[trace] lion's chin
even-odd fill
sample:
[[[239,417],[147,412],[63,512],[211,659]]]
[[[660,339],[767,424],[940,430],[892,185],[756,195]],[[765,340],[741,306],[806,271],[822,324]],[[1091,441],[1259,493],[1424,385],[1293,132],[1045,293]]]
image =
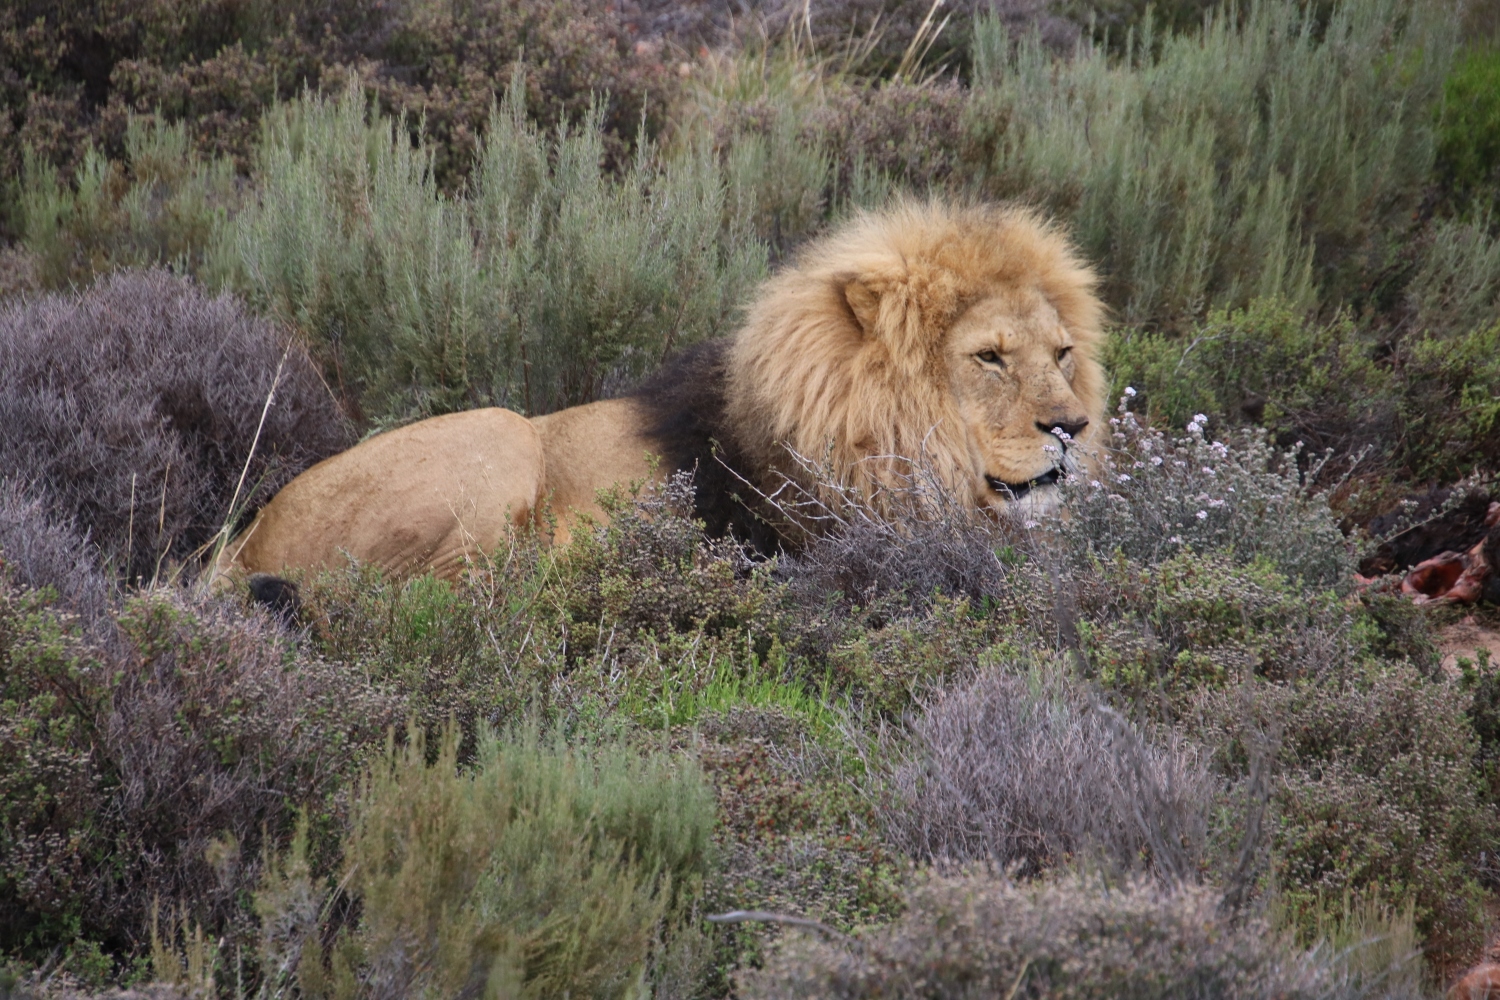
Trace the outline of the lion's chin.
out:
[[[1023,516],[1029,519],[1049,515],[1057,510],[1061,503],[1060,491],[1056,484],[1066,476],[1066,472],[1057,466],[1047,472],[1023,483],[1011,483],[986,475],[992,505],[1010,514]]]
[[[1002,500],[1011,502],[1022,501],[1035,492],[1049,488],[1055,488],[1056,483],[1067,475],[1061,467],[1054,467],[1043,474],[1021,483],[1011,483],[986,474],[985,478],[992,492],[998,495]]]

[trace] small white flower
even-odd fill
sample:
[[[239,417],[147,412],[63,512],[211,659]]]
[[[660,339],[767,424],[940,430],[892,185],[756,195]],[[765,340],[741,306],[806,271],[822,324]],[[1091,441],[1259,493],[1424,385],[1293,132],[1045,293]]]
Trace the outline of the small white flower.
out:
[[[1153,455],[1150,460],[1153,466],[1159,466],[1163,464],[1163,459],[1159,456]]]
[[[1127,474],[1121,473],[1117,478],[1117,482],[1121,483],[1125,483],[1131,481],[1131,476]]]
[[[1023,522],[1023,527],[1028,530],[1034,529],[1039,527],[1039,523],[1031,520],[1027,520]]]
[[[1167,540],[1169,544],[1182,544],[1182,540],[1180,536],[1174,535]]]
[[[1068,441],[1072,439],[1071,436],[1060,427],[1053,427],[1050,432],[1062,441]]]
[[[1124,390],[1125,397],[1134,397],[1137,395],[1137,391],[1132,387],[1127,386]]]
[[[1206,425],[1208,419],[1206,415],[1200,413],[1193,416],[1193,422]]]
[[[1224,507],[1225,501],[1221,499],[1214,499],[1208,502],[1210,508]]]
[[[1090,483],[1091,488],[1098,489],[1102,487],[1102,484],[1097,480],[1091,480]]]
[[[1228,490],[1226,491],[1231,493],[1235,492],[1235,488],[1233,486],[1229,486],[1225,488]]]
[[[1132,462],[1132,468],[1137,469],[1144,468],[1144,463],[1138,461]]]
[[[1215,470],[1209,467],[1203,467],[1201,471],[1208,476],[1212,477],[1216,475]]]
[[[1197,519],[1201,520],[1205,520],[1208,516],[1207,511],[1203,510],[1198,510],[1195,515]]]

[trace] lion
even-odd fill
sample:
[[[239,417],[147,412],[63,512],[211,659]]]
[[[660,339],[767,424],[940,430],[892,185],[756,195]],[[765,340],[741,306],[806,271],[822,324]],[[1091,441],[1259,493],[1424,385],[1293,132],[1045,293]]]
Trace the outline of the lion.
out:
[[[1057,484],[1095,443],[1103,424],[1105,378],[1099,359],[1103,313],[1095,275],[1059,230],[1029,208],[908,201],[859,216],[805,248],[786,269],[761,284],[736,334],[686,350],[630,394],[529,419],[498,407],[436,417],[379,435],[302,473],[270,501],[219,559],[220,572],[276,573],[332,567],[351,557],[397,575],[456,576],[468,558],[499,545],[516,529],[534,524],[564,545],[583,519],[602,520],[601,490],[693,472],[696,510],[710,534],[733,534],[765,550],[789,540],[759,502],[789,480],[817,490],[813,472],[874,503],[919,462],[974,506],[1047,515],[1057,506]]]

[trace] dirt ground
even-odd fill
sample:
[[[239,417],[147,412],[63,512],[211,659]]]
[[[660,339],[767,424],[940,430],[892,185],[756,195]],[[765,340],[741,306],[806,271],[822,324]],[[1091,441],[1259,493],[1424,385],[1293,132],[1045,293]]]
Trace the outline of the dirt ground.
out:
[[[1500,623],[1492,616],[1481,617],[1471,614],[1457,621],[1441,626],[1437,631],[1437,640],[1442,658],[1441,663],[1443,671],[1449,676],[1456,677],[1461,675],[1460,658],[1477,663],[1486,652],[1491,663],[1500,663]]]

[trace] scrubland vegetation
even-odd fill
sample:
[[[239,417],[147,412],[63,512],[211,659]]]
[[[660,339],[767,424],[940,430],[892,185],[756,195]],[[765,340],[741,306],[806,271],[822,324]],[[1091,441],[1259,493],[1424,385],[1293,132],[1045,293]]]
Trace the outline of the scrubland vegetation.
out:
[[[265,4],[17,2],[0,10],[0,877],[0,995],[69,995],[117,985],[218,996],[1418,997],[1482,955],[1500,889],[1500,673],[1484,660],[1441,670],[1432,630],[1447,614],[1353,582],[1371,516],[1434,484],[1492,493],[1500,452],[1500,58],[1495,8],[1386,0],[1209,2],[766,5],[743,17],[713,5],[297,0]],[[369,433],[428,415],[493,404],[534,415],[618,393],[685,345],[731,332],[754,285],[830,222],[907,192],[1030,201],[1063,221],[1105,277],[1116,412],[1106,470],[1066,486],[1069,516],[1059,524],[995,523],[914,485],[897,525],[855,506],[801,550],[763,561],[692,523],[689,482],[611,499],[612,521],[559,550],[522,536],[454,584],[395,581],[361,566],[300,581],[304,614],[292,625],[201,585],[202,556],[297,472]]]

